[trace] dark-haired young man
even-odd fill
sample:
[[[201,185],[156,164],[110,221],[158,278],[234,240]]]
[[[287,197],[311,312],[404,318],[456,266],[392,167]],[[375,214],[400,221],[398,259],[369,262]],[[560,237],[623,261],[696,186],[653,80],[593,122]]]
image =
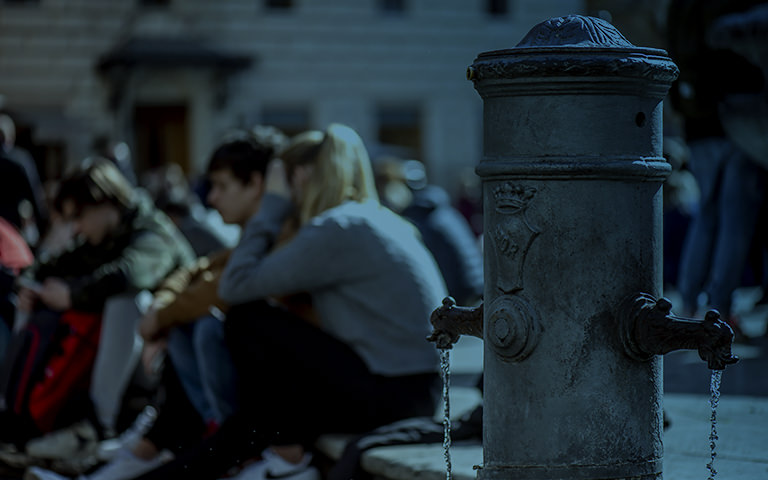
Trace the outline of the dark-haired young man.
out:
[[[212,427],[220,423],[235,410],[234,378],[228,352],[224,344],[222,322],[210,313],[212,305],[222,313],[228,309],[217,296],[218,279],[232,251],[227,249],[199,259],[193,267],[181,269],[169,277],[156,294],[152,306],[141,321],[140,332],[146,341],[167,340],[171,360],[190,399],[207,424]],[[263,181],[267,164],[277,150],[273,142],[244,136],[231,139],[220,145],[212,154],[208,170],[208,177],[211,187],[207,197],[209,204],[219,212],[224,223],[242,226],[258,211],[263,191]]]
[[[19,290],[19,310],[29,312],[29,323],[15,340],[17,356],[7,358],[2,366],[11,380],[5,394],[7,408],[1,415],[0,441],[22,445],[31,438],[64,426],[82,414],[82,399],[86,399],[102,327],[102,312],[108,299],[117,295],[155,289],[168,274],[181,266],[191,264],[195,258],[190,245],[166,216],[155,209],[150,199],[139,190],[133,188],[111,162],[98,158],[88,159],[76,170],[62,180],[55,202],[56,209],[72,224],[77,239],[73,247],[56,257],[39,262],[26,273],[28,281]],[[46,339],[51,342],[47,351],[29,352]]]

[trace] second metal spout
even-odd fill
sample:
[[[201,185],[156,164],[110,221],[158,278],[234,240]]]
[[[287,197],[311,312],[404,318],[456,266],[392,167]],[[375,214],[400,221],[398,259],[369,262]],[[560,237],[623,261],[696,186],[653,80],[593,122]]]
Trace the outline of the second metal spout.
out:
[[[697,349],[701,359],[707,362],[709,368],[715,370],[724,370],[726,366],[737,362],[739,358],[732,354],[731,348],[734,336],[733,332],[729,325],[721,319],[718,310],[708,310],[703,320],[681,317],[671,313],[672,303],[664,297],[658,300],[648,294],[640,293],[627,298],[620,307],[619,313],[620,335],[627,354],[639,360],[646,360],[655,355],[662,355],[678,349]]]

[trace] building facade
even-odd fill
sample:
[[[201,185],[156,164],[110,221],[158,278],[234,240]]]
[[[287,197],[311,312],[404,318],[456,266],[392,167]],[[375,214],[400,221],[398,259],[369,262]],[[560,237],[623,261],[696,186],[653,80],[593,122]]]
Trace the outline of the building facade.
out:
[[[47,178],[55,175],[67,165],[90,154],[95,139],[106,136],[129,144],[136,169],[140,171],[169,162],[179,163],[192,178],[202,173],[213,146],[229,130],[261,123],[274,125],[290,133],[341,121],[359,131],[375,156],[386,152],[423,160],[431,180],[456,192],[460,172],[472,170],[482,150],[482,102],[464,73],[479,52],[514,47],[533,25],[554,16],[586,13],[583,0],[24,0],[0,1],[0,109],[13,115]]]

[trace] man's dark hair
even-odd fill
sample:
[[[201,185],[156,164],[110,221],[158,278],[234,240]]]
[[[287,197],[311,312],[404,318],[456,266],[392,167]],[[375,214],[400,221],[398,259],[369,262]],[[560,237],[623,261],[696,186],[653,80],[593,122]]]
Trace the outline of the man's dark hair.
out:
[[[54,208],[60,212],[62,212],[65,201],[73,201],[75,208],[75,215],[79,215],[84,207],[101,205],[109,203],[126,210],[132,208],[134,203],[133,196],[133,188],[124,176],[111,161],[100,157],[93,157],[85,160],[73,171],[67,174],[62,180],[54,200]]]
[[[216,171],[230,170],[235,178],[244,184],[250,181],[253,173],[257,172],[264,176],[269,161],[284,145],[286,138],[280,131],[271,127],[257,127],[249,132],[237,132],[228,136],[224,142],[212,153],[207,172],[209,174]]]

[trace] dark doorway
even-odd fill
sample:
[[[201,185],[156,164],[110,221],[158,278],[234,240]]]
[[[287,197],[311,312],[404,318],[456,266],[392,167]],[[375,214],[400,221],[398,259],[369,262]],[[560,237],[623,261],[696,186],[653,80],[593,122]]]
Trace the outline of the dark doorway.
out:
[[[135,107],[134,116],[135,148],[135,166],[138,174],[172,163],[180,165],[185,173],[189,173],[190,162],[189,153],[188,108],[184,105],[139,105]]]

